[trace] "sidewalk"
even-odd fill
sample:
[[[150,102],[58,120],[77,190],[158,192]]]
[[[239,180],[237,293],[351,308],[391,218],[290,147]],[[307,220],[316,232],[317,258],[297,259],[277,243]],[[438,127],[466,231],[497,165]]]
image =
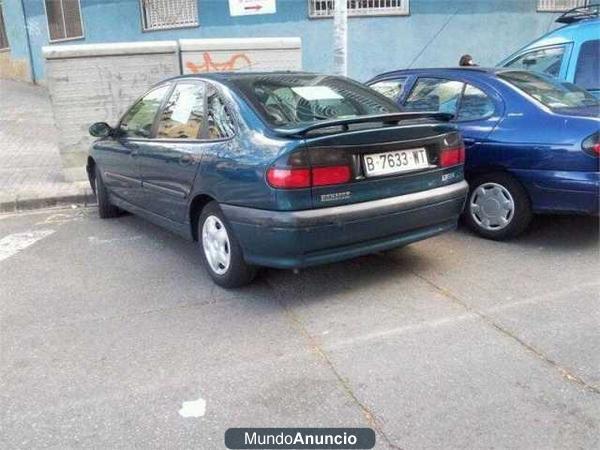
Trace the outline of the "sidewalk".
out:
[[[62,174],[60,157],[57,142],[57,137],[47,90],[45,88],[8,80],[0,80],[0,213],[74,204],[86,205],[95,202],[89,184],[85,182],[65,182]]]

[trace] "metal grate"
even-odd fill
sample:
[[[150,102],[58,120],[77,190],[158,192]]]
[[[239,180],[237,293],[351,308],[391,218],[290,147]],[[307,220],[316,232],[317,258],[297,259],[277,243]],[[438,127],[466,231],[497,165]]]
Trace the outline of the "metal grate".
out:
[[[395,15],[409,15],[409,0],[347,0],[347,4],[348,16],[372,16]],[[309,18],[325,18],[333,16],[335,0],[308,0]]]
[[[586,6],[591,3],[589,0],[537,0],[537,10],[545,12],[554,12],[567,11],[573,8],[584,6]]]
[[[159,30],[194,26],[198,26],[198,13],[197,0],[141,0],[143,23],[144,31],[155,30]]]
[[[6,34],[6,30],[4,20],[2,8],[2,2],[0,2],[0,50],[4,50],[9,48],[9,44],[8,39]]]

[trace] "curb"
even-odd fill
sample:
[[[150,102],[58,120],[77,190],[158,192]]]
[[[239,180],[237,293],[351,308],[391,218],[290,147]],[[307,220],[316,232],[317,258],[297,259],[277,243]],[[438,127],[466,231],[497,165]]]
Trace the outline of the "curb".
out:
[[[12,198],[7,199],[3,198],[0,202],[0,213],[15,213],[49,208],[66,207],[75,205],[84,207],[96,205],[96,199],[94,194],[91,189],[87,189],[80,193],[76,194],[61,195],[42,197],[21,197],[17,195]]]

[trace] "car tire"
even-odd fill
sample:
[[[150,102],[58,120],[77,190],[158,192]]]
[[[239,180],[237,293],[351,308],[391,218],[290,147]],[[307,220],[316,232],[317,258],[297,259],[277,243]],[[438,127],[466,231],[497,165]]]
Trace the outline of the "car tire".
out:
[[[511,176],[505,173],[498,172],[479,176],[470,182],[470,189],[465,208],[465,220],[468,226],[482,237],[494,240],[506,240],[517,236],[527,228],[533,216],[530,199],[523,186]]]
[[[245,262],[241,247],[217,202],[213,201],[204,206],[197,222],[197,235],[202,261],[207,271],[215,283],[225,288],[237,288],[250,283],[256,276],[257,268]]]
[[[111,204],[109,197],[108,191],[105,185],[102,178],[100,169],[96,166],[94,174],[95,192],[97,200],[99,217],[103,219],[109,218],[113,218],[118,216],[120,211],[119,208]]]

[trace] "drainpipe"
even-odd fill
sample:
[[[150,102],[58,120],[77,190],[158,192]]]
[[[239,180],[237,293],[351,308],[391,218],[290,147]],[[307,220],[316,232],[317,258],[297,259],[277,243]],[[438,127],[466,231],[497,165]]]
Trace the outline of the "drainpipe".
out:
[[[21,4],[23,15],[25,29],[26,35],[27,48],[29,60],[30,73],[32,84],[36,84],[35,72],[34,71],[33,58],[30,38],[28,25],[27,16],[24,0],[21,0]]]
[[[333,58],[334,74],[345,76],[347,75],[347,0],[335,0],[334,5],[334,39]]]

